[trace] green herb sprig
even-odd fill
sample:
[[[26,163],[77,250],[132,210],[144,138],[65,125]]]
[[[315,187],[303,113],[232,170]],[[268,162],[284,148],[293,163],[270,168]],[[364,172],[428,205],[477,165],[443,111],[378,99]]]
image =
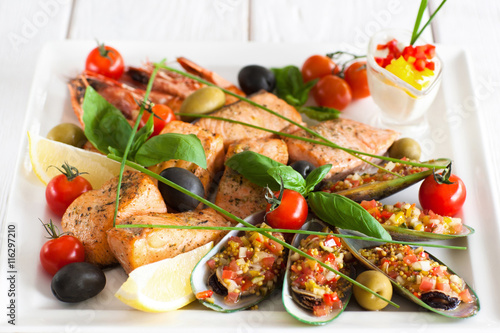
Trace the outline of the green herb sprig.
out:
[[[338,234],[330,232],[311,231],[309,230],[284,229],[266,228],[266,231],[280,233],[300,234],[326,236],[330,235],[342,238],[361,240],[370,241],[374,241],[415,246],[431,247],[436,248],[442,248],[456,250],[466,250],[468,247],[427,243],[423,244],[419,242],[411,242],[379,239],[379,238],[359,236],[343,234]],[[145,224],[119,224],[114,227],[119,229],[136,228],[160,228],[165,229],[188,230],[200,230],[223,231],[236,231],[259,232],[262,228],[252,227],[242,227],[202,226],[180,225],[167,225]]]
[[[384,169],[380,166],[368,161],[360,156],[361,155],[376,158],[383,160],[397,162],[404,164],[418,166],[427,167],[429,166],[417,165],[414,162],[401,160],[388,157],[368,153],[351,149],[345,148],[329,140],[318,133],[306,127],[301,124],[247,98],[239,95],[228,90],[217,86],[212,83],[188,73],[176,69],[165,65],[161,63],[155,63],[154,66],[180,74],[207,85],[216,87],[220,89],[225,93],[248,103],[280,118],[304,130],[308,133],[322,140],[323,141],[312,140],[313,142],[334,148],[342,150],[366,163],[380,169],[382,169],[386,172],[393,173]],[[296,138],[303,141],[310,141],[306,138],[297,136]],[[210,116],[202,115],[195,115],[198,117],[205,117],[210,118]],[[445,168],[438,166],[432,166],[438,169]],[[235,121],[231,121],[234,123],[239,123],[244,125],[246,124]],[[225,118],[220,118],[221,120],[225,120]],[[399,177],[401,175],[394,174]],[[248,124],[250,127],[254,127]]]
[[[312,119],[322,121],[339,118],[340,111],[332,108],[317,106],[305,106],[308,99],[309,93],[318,80],[317,79],[304,83],[301,72],[298,67],[291,65],[281,68],[273,68],[271,69],[276,78],[276,87],[275,91],[277,96],[281,98],[294,107],[295,107],[298,112],[303,113]]]
[[[189,191],[167,179],[133,162],[125,160],[121,157],[109,153],[108,158],[118,161],[123,161],[128,166],[133,168],[166,184],[183,193],[192,197],[227,217],[234,220],[248,228],[254,228],[254,226],[207,200]],[[256,231],[268,238],[280,244],[286,248],[299,254],[300,255],[317,262],[324,268],[331,271],[340,276],[346,279],[346,280],[371,293],[399,309],[399,306],[391,301],[372,291],[368,288],[342,273],[323,263],[319,260],[283,241],[271,234],[272,229],[263,229],[261,228]],[[147,228],[151,227],[151,225],[145,225]],[[130,228],[132,225],[125,225]]]
[[[443,0],[441,3],[421,29],[419,30],[422,18],[427,6],[428,1],[426,0],[421,0],[421,2],[418,13],[416,18],[414,27],[411,38],[410,45],[413,45],[417,40],[423,32],[425,29],[431,22],[435,16],[443,6],[446,2],[448,0]]]

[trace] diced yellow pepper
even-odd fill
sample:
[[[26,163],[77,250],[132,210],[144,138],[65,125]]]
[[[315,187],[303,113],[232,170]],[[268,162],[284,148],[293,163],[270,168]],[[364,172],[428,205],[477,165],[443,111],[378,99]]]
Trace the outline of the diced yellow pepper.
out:
[[[386,66],[386,70],[387,70],[395,75],[415,88],[421,90],[425,88],[429,85],[430,79],[429,77],[434,75],[433,71],[426,68],[422,71],[418,71],[414,68],[413,63],[415,62],[415,58],[409,57],[407,62],[402,56],[397,59],[392,61],[389,65]]]

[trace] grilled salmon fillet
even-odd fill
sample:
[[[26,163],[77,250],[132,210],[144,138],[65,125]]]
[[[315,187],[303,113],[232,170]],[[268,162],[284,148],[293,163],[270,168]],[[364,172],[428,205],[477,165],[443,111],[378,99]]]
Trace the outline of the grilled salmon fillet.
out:
[[[241,121],[250,124],[277,131],[280,131],[291,123],[282,119],[244,101],[240,101],[224,107],[212,114],[214,116]],[[204,128],[213,133],[220,134],[224,140],[224,146],[226,150],[231,143],[248,139],[271,138],[274,134],[238,124],[235,124],[224,121],[205,118],[201,118],[197,125]],[[290,105],[283,100],[268,92],[262,91],[250,97],[251,100],[264,106],[284,116],[297,122],[302,122],[301,115]]]
[[[115,207],[118,176],[105,183],[102,188],[89,191],[78,197],[68,208],[62,218],[62,228],[64,232],[70,232],[82,242],[85,248],[86,260],[102,267],[111,265],[117,262],[107,243],[106,231],[112,228]],[[117,222],[134,214],[146,214],[151,212],[166,213],[167,209],[162,196],[150,177],[136,171],[125,171],[123,175],[120,197],[120,202],[117,217]]]
[[[351,120],[342,118],[322,122],[310,128],[331,141],[343,147],[378,155],[384,154],[387,150],[397,138],[399,134],[392,130],[386,130],[374,128],[368,125]],[[328,147],[291,138],[283,137],[287,145],[291,163],[300,160],[307,160],[317,167],[326,164],[332,164],[332,169],[325,178],[327,180],[337,180],[355,171],[364,169],[368,164],[339,149]],[[320,140],[300,128],[292,133],[298,136]],[[369,157],[363,157],[369,161],[374,160]]]
[[[258,211],[265,209],[267,203],[264,196],[264,189],[246,179],[236,171],[228,167],[226,167],[223,175],[219,183],[215,201],[215,204],[240,218],[244,218]],[[239,143],[234,143],[229,146],[226,159],[238,153],[249,150],[259,153],[275,160],[281,163],[286,164],[288,160],[288,153],[286,145],[281,139],[269,139],[265,140],[250,140]]]
[[[225,235],[226,231],[204,230],[188,230],[153,228],[113,228],[107,231],[107,239],[112,252],[127,273],[138,267],[164,259],[173,257],[201,246],[211,241],[217,242]],[[121,220],[119,224],[179,225],[196,226],[229,226],[229,222],[210,208],[171,214],[158,214],[136,215]]]
[[[170,167],[176,167],[183,168],[190,171],[200,179],[205,189],[205,193],[208,194],[211,183],[215,175],[223,169],[224,155],[224,151],[223,140],[221,136],[210,132],[205,129],[195,125],[181,121],[170,121],[161,132],[161,134],[167,133],[194,134],[199,138],[204,149],[207,161],[207,169],[202,168],[193,163],[181,160],[171,160],[163,162],[149,168],[152,171],[159,174],[163,170]]]

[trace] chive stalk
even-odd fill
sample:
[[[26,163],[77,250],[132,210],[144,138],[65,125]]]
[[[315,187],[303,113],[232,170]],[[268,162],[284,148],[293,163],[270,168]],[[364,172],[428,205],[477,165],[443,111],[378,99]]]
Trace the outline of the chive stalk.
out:
[[[149,176],[154,178],[175,189],[199,201],[227,217],[236,221],[249,228],[254,228],[253,225],[234,215],[202,197],[195,194],[189,191],[175,183],[143,167],[138,164],[112,154],[108,154],[107,157],[116,161],[124,161],[125,164]],[[352,279],[348,276],[336,270],[304,252],[283,241],[269,233],[271,229],[266,230],[261,228],[256,231],[266,237],[280,244],[288,249],[297,253],[302,256],[319,263],[323,268],[327,269],[344,278],[351,283],[363,289],[364,290],[373,294],[377,297],[397,308],[400,308],[397,304],[385,298],[363,285]],[[152,227],[149,224],[148,227]]]
[[[376,158],[388,161],[398,162],[404,164],[413,165],[412,162],[406,161],[359,151],[343,147],[325,138],[318,133],[306,127],[301,124],[290,119],[272,110],[245,97],[239,95],[205,80],[188,73],[166,66],[161,63],[154,63],[155,68],[160,68],[174,72],[192,79],[206,85],[216,87],[220,89],[225,93],[256,107],[257,107],[282,119],[304,130],[308,133],[324,141],[314,141],[314,143],[322,144],[334,148],[342,150],[355,157],[365,162],[380,168],[381,167],[363,159],[360,155]],[[296,136],[296,138],[303,141],[307,141],[306,138]],[[437,166],[433,166],[433,168],[441,169],[445,167]],[[251,126],[252,128],[252,125],[244,123],[239,124]],[[193,114],[189,114],[189,116],[194,116]],[[205,115],[196,115],[199,116],[207,116]],[[227,118],[221,118],[225,120]]]
[[[287,233],[311,235],[327,236],[330,235],[340,238],[344,238],[389,243],[417,246],[452,249],[455,250],[466,250],[468,247],[436,244],[426,244],[411,242],[387,240],[371,237],[350,235],[338,234],[330,232],[311,231],[309,230],[284,229],[266,228],[265,231],[281,233]],[[232,227],[214,226],[199,226],[177,225],[166,225],[144,224],[120,224],[115,226],[115,228],[123,229],[126,228],[160,228],[167,229],[190,230],[201,230],[224,231],[241,231],[258,232],[262,228],[252,227],[240,227],[236,226]]]
[[[448,0],[443,0],[438,7],[430,17],[428,20],[420,30],[419,29],[422,18],[422,17],[427,6],[427,0],[422,0],[420,6],[417,16],[412,34],[410,45],[413,45],[423,32],[425,29],[431,22],[435,16],[443,6],[446,2]]]

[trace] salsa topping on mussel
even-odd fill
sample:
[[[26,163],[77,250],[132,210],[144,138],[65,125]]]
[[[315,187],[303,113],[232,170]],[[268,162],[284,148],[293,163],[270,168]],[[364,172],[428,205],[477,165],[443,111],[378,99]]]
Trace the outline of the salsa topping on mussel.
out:
[[[463,228],[462,219],[438,215],[429,210],[421,210],[414,204],[399,202],[394,205],[386,205],[374,200],[369,201],[363,201],[359,204],[364,208],[378,221],[383,225],[412,229],[417,231],[428,232],[447,235],[456,235],[461,233]]]
[[[290,275],[290,284],[292,297],[297,304],[306,309],[312,311],[314,315],[319,317],[328,315],[331,311],[343,308],[342,299],[343,293],[350,284],[338,275],[333,272],[323,268],[317,262],[294,253],[291,257]],[[306,238],[301,240],[299,249],[333,268],[333,269],[347,273],[351,266],[345,263],[345,259],[352,258],[350,254],[342,245],[339,238],[332,235],[325,236],[317,235],[310,235]]]
[[[394,179],[399,176],[397,176],[383,170],[388,170],[401,176],[406,176],[422,172],[428,170],[427,168],[411,166],[400,163],[389,162],[384,165],[384,169],[380,169],[375,173],[368,173],[360,174],[356,173],[349,175],[343,180],[338,181],[334,183],[330,183],[322,189],[324,191],[333,193],[350,189],[371,183],[386,181]],[[408,160],[406,157],[401,160]]]
[[[263,296],[268,295],[274,288],[278,282],[280,274],[284,268],[284,254],[285,250],[283,246],[277,242],[268,238],[257,232],[251,231],[241,236],[234,236],[230,237],[227,243],[220,252],[206,262],[211,273],[208,282],[214,293],[225,296],[224,301],[229,304],[234,304],[238,302],[242,296],[252,295]],[[273,236],[283,240],[282,234],[278,233],[272,233]],[[270,228],[264,223],[259,227],[264,228]]]
[[[446,310],[450,310],[456,308],[461,302],[470,303],[474,301],[468,288],[463,279],[456,275],[449,272],[447,267],[432,259],[429,256],[421,247],[415,249],[408,245],[396,244],[384,244],[373,248],[361,249],[360,254],[380,269],[395,281],[431,307]]]

